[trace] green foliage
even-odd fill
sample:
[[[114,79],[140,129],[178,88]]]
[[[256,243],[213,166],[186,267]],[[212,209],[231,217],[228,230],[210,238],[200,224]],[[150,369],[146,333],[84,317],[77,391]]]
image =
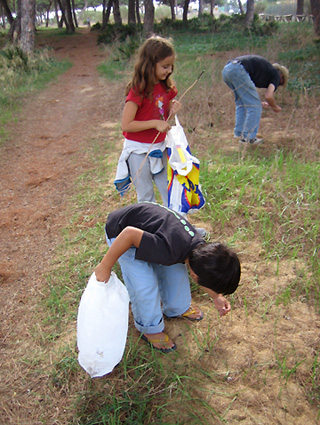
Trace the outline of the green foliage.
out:
[[[143,25],[135,25],[131,24],[127,25],[111,24],[107,24],[105,28],[102,28],[98,36],[98,44],[102,43],[106,44],[110,44],[118,41],[123,42],[128,38],[137,37],[141,35],[143,30]]]

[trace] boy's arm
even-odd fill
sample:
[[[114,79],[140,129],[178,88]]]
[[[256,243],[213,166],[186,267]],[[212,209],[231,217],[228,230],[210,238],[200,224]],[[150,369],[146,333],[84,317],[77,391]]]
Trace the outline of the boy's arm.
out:
[[[128,226],[120,233],[113,243],[100,263],[95,269],[96,279],[101,282],[107,282],[110,277],[112,268],[120,256],[125,252],[132,246],[139,247],[143,234],[143,230],[134,227]]]
[[[215,305],[219,313],[220,317],[224,316],[225,315],[230,311],[231,311],[231,305],[225,297],[221,294],[216,293],[216,292],[211,289],[202,286],[202,289],[206,292],[207,292],[209,296],[213,299]]]
[[[231,311],[231,305],[225,297],[221,294],[217,294],[217,298],[213,298],[214,303],[219,313],[220,317],[221,317],[225,315],[230,311]]]

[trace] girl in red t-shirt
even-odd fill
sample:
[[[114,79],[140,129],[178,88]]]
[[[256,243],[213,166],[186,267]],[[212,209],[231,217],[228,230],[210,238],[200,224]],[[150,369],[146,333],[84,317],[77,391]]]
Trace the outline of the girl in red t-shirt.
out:
[[[123,113],[121,125],[125,139],[124,148],[119,161],[117,175],[121,161],[121,166],[126,164],[137,193],[138,202],[149,201],[155,201],[153,186],[154,181],[162,197],[164,205],[168,205],[166,164],[167,158],[165,136],[170,127],[168,119],[172,117],[179,111],[181,106],[178,101],[173,100],[177,94],[177,90],[170,77],[173,71],[175,58],[174,48],[168,40],[158,36],[152,36],[144,42],[140,48],[132,79],[127,87],[126,93],[127,97]],[[123,173],[121,178],[115,181],[116,184],[123,181]]]

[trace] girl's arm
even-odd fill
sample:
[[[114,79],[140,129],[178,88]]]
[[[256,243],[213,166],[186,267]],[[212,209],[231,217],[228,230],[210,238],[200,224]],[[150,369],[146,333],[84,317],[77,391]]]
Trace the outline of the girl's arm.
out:
[[[120,233],[113,243],[100,263],[95,269],[96,279],[101,282],[107,282],[110,277],[112,268],[120,256],[125,252],[132,246],[139,247],[143,234],[143,230],[134,227],[128,226]]]
[[[157,130],[162,133],[167,132],[171,127],[167,121],[159,120],[155,120],[139,121],[135,120],[136,113],[138,108],[137,104],[131,101],[127,101],[124,108],[121,125],[122,131],[127,132],[137,132],[141,131],[155,128]]]

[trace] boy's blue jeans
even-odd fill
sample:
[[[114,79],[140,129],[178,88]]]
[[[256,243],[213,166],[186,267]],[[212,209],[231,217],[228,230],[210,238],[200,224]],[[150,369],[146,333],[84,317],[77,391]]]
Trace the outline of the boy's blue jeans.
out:
[[[233,90],[235,98],[236,110],[236,119],[234,133],[236,137],[240,137],[246,139],[253,139],[256,137],[259,127],[261,118],[262,108],[260,97],[253,82],[252,81],[248,73],[242,65],[235,61],[230,61],[224,68],[222,74],[224,82]]]
[[[136,328],[142,333],[158,333],[164,330],[163,312],[167,317],[174,317],[182,314],[187,311],[191,304],[191,293],[186,264],[177,264],[170,266],[164,266],[146,262],[135,259],[136,248],[132,247],[121,256],[118,260],[120,264],[124,281],[130,297],[131,307],[134,318]],[[114,240],[107,237],[107,242],[110,247]]]

